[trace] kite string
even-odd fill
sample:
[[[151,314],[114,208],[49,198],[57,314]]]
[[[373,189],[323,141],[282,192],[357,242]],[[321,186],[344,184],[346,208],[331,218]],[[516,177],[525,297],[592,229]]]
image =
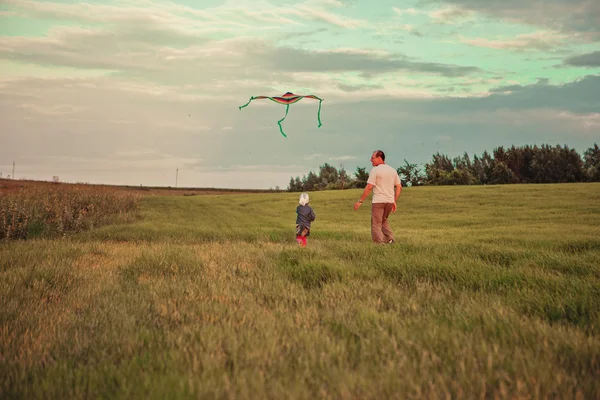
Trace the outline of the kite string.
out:
[[[287,137],[287,136],[283,131],[281,123],[286,117],[288,113],[289,108],[289,104],[287,104],[286,107],[286,112],[284,116],[281,120],[278,121],[278,123],[280,130],[281,134],[285,137]]]

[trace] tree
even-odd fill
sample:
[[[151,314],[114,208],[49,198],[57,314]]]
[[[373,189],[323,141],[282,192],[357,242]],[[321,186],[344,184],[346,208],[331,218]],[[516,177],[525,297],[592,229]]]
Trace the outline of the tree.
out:
[[[294,192],[298,190],[296,190],[295,181],[293,177],[291,177],[288,186],[287,190],[290,192]]]
[[[583,169],[586,180],[596,182],[600,182],[600,147],[594,142],[594,146],[587,149],[584,153],[584,162]]]
[[[357,171],[355,172],[356,180],[356,187],[358,188],[362,188],[366,187],[369,176],[369,173],[366,172],[366,168],[357,167]]]
[[[413,186],[420,186],[424,184],[425,178],[423,174],[421,169],[415,164],[411,164],[404,158],[405,165],[397,168],[397,172],[400,176],[402,180],[403,186],[405,183],[409,183]]]
[[[491,183],[494,169],[495,165],[495,161],[487,151],[483,151],[481,158],[481,163],[483,171],[483,176],[479,183],[483,184],[487,184]]]
[[[465,153],[461,156],[455,157],[453,160],[454,166],[454,170],[451,171],[448,177],[452,185],[471,185],[476,184],[480,181],[473,172],[473,165],[467,152],[463,152]]]
[[[452,162],[447,155],[443,155],[438,152],[438,153],[434,154],[433,157],[431,165],[435,168],[438,169],[445,171],[450,172],[454,169],[454,166]]]
[[[484,182],[485,178],[484,170],[483,165],[481,161],[477,155],[474,155],[473,160],[473,162],[471,166],[470,171],[475,180],[476,184],[481,184]]]
[[[503,184],[516,183],[516,178],[513,172],[508,167],[506,163],[502,161],[495,163],[492,173],[492,177],[491,182],[493,184]]]
[[[566,146],[562,147],[558,145],[554,147],[547,145],[542,145],[533,155],[531,166],[533,177],[533,182],[540,183],[552,183],[577,182],[582,180],[584,164],[580,156],[574,149],[570,149]]]
[[[333,166],[332,166],[327,163],[323,164],[325,165],[320,166],[319,177],[319,187],[322,189],[326,187],[331,183],[337,183],[339,176],[337,169]]]
[[[319,185],[319,179],[317,175],[312,171],[310,171],[308,175],[308,176],[303,179],[303,190],[306,191],[318,190],[319,188],[318,183]]]
[[[503,146],[500,146],[493,150],[493,156],[494,160],[498,163],[501,162],[505,162],[506,165],[506,160],[507,156]]]
[[[298,176],[295,178],[291,177],[288,186],[287,190],[290,192],[299,192],[303,191],[303,184],[299,177]]]
[[[462,156],[458,156],[453,159],[454,169],[464,170],[467,169],[467,170],[471,168],[472,164],[469,155],[465,152]]]
[[[346,171],[343,166],[340,166],[340,169],[338,173],[338,179],[339,185],[342,190],[346,187],[352,187],[352,180],[348,175]]]
[[[462,169],[456,169],[449,173],[446,178],[448,182],[447,184],[458,185],[471,185],[476,184],[477,181],[475,177],[474,177],[469,169],[464,168]]]
[[[557,145],[559,170],[558,182],[564,183],[565,182],[578,182],[582,181],[584,176],[583,169],[584,164],[582,158],[575,150],[565,145],[562,148]]]
[[[428,184],[437,185],[442,185],[451,184],[449,178],[449,174],[454,170],[454,166],[452,162],[447,155],[443,155],[438,152],[432,156],[432,162],[425,164],[425,172],[427,177],[426,180]]]

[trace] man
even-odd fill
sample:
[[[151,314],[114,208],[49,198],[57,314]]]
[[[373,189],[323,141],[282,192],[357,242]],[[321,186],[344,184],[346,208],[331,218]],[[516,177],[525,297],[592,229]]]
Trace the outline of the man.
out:
[[[401,193],[402,187],[397,171],[385,163],[385,155],[383,151],[377,149],[372,155],[370,160],[373,166],[368,179],[367,184],[360,198],[354,205],[354,211],[358,210],[365,199],[373,189],[372,207],[371,212],[371,231],[373,243],[394,243],[394,236],[389,225],[388,218],[391,212],[396,212],[397,207],[396,202]]]

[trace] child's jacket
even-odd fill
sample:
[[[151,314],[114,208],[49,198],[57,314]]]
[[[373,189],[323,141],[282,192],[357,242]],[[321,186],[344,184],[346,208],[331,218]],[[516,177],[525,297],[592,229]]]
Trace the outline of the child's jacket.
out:
[[[306,205],[305,206],[299,205],[297,208],[297,216],[296,225],[302,225],[305,227],[310,229],[312,221],[314,221],[316,217],[314,211],[310,206]]]
[[[314,211],[310,206],[306,205],[299,205],[297,208],[297,217],[296,221],[297,235],[308,236],[310,233],[311,222],[315,220],[316,217]]]

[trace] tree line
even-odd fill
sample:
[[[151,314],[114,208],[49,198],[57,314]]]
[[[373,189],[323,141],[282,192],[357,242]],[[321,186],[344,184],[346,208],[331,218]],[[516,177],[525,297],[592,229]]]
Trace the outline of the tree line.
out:
[[[441,185],[474,185],[497,184],[537,183],[600,182],[600,147],[595,143],[581,155],[575,150],[566,146],[538,145],[506,148],[499,146],[490,153],[485,150],[480,156],[474,155],[472,159],[466,152],[461,156],[451,158],[438,152],[432,156],[432,160],[421,167],[404,160],[404,165],[396,169],[404,186]],[[369,174],[365,167],[358,167],[354,173],[350,175],[342,166],[339,170],[326,162],[317,173],[312,171],[302,177],[291,177],[287,190],[291,192],[361,188],[365,188]]]

